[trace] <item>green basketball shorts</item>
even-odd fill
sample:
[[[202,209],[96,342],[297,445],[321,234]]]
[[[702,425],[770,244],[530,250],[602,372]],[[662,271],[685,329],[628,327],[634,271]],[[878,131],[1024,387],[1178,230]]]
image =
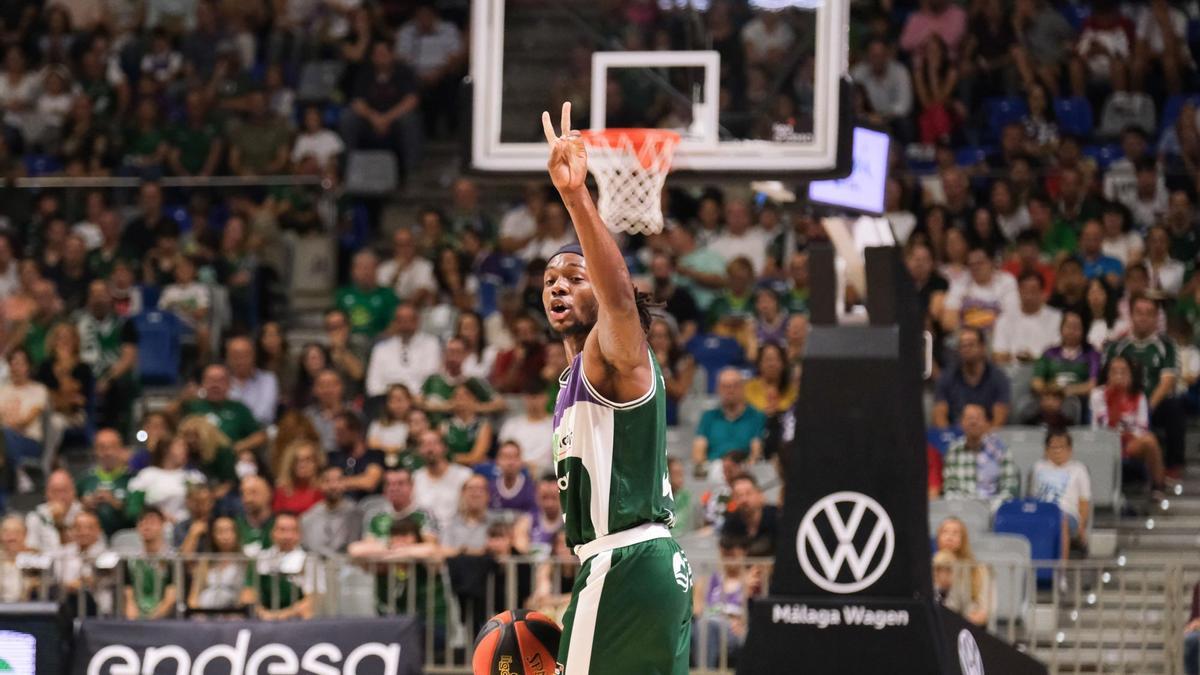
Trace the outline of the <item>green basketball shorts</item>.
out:
[[[693,578],[690,566],[683,552],[673,539],[667,537],[645,541],[595,554],[584,562],[574,585],[571,601],[564,616],[564,629],[559,649],[557,674],[563,675],[687,675],[689,668]]]

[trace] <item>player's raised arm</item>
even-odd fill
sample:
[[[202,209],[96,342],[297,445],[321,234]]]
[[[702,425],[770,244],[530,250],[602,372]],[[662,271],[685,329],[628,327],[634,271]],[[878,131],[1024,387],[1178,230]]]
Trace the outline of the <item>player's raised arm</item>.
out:
[[[626,373],[647,365],[645,335],[639,317],[634,288],[625,262],[619,248],[601,218],[586,187],[587,167],[587,152],[580,133],[570,128],[571,103],[565,102],[561,114],[561,135],[556,135],[548,112],[543,112],[542,120],[545,134],[550,147],[548,168],[552,181],[562,197],[576,231],[587,267],[589,280],[598,304],[598,313],[595,333],[601,356],[609,368],[619,373]]]

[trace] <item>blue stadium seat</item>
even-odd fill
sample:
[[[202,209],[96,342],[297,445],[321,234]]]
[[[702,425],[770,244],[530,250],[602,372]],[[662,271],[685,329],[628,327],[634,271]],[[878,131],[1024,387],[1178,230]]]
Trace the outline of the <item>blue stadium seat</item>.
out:
[[[1188,101],[1200,107],[1200,94],[1183,95],[1182,94],[1169,96],[1164,103],[1161,121],[1159,127],[1160,133],[1173,126],[1178,118],[1181,109]]]
[[[498,291],[502,284],[500,279],[493,275],[486,275],[479,278],[479,286],[477,295],[478,299],[478,303],[476,309],[480,316],[485,317],[489,316],[497,310]]]
[[[1067,2],[1062,5],[1060,10],[1075,31],[1079,32],[1084,22],[1091,14],[1091,7],[1089,2],[1082,2],[1078,4]]]
[[[956,152],[956,163],[960,166],[972,166],[986,162],[989,155],[993,150],[993,148],[982,146],[966,146],[959,148]]]
[[[1031,544],[1032,556],[1034,560],[1056,560],[1060,558],[1061,544],[1062,512],[1056,504],[1030,499],[1008,501],[1001,505],[994,517],[993,532],[1015,534],[1025,536]],[[1038,570],[1038,583],[1047,583],[1052,579],[1053,569],[1046,566]]]
[[[1053,106],[1059,129],[1065,133],[1086,138],[1093,132],[1093,115],[1090,103],[1085,97],[1061,97],[1054,99]]]
[[[33,154],[24,156],[24,163],[26,171],[29,176],[34,177],[50,175],[60,173],[64,167],[61,159],[48,155]]]
[[[157,309],[162,290],[161,286],[147,285],[139,285],[142,296],[142,311],[145,312]]]
[[[138,352],[138,369],[142,382],[146,384],[170,386],[179,383],[181,336],[185,329],[180,319],[172,313],[159,311],[142,312],[132,319],[139,333]]]
[[[745,365],[745,354],[740,344],[733,338],[702,334],[694,337],[687,343],[686,349],[693,357],[699,366],[703,367],[707,375],[707,391],[711,393],[715,390],[716,381],[720,370],[726,367],[739,367]]]
[[[1010,123],[1019,122],[1028,114],[1028,108],[1025,99],[1018,97],[997,97],[987,99],[984,103],[991,137],[998,139],[1004,126]]]
[[[1113,162],[1123,157],[1123,152],[1118,144],[1108,144],[1106,145],[1086,145],[1082,150],[1084,155],[1095,160],[1101,170],[1106,169]]]
[[[927,443],[935,448],[940,454],[944,456],[949,448],[962,434],[960,427],[953,427],[944,429],[932,427],[926,429]]]

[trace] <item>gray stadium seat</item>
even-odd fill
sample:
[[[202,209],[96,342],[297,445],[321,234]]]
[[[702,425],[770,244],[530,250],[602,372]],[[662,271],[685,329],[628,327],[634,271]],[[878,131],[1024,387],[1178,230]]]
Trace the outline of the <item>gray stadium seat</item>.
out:
[[[399,171],[397,159],[393,152],[386,150],[357,150],[349,153],[345,175],[345,188],[347,195],[380,196],[394,191],[399,183]]]
[[[1041,427],[1025,426],[1005,427],[995,430],[997,434],[1005,444],[1019,472],[1021,484],[1021,492],[1025,494],[1029,493],[1032,470],[1035,463],[1044,456],[1044,442],[1045,432]]]
[[[137,531],[132,529],[124,529],[114,533],[110,539],[109,544],[109,548],[118,553],[125,554],[141,554],[144,550],[144,546],[141,538]]]
[[[301,69],[297,89],[297,100],[304,102],[317,102],[329,100],[337,90],[337,86],[345,69],[345,64],[340,61],[332,60],[328,61],[318,61],[306,63]]]
[[[935,536],[938,527],[943,520],[952,516],[961,519],[966,527],[971,540],[990,531],[991,523],[991,509],[989,503],[983,500],[955,499],[931,501],[929,505],[929,519],[930,535]]]
[[[1071,428],[1074,450],[1074,456],[1087,467],[1091,479],[1093,504],[1097,508],[1117,508],[1121,500],[1121,447],[1119,434],[1111,429]]]
[[[1010,534],[987,534],[971,540],[972,549],[978,561],[991,566],[994,592],[994,609],[991,619],[1004,621],[1023,620],[1029,608],[1030,578],[1032,560],[1030,543],[1024,536]]]

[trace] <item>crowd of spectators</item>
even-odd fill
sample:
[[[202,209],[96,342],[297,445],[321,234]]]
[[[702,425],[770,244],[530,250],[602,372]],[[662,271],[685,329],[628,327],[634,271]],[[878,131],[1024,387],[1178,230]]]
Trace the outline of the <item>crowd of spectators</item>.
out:
[[[25,599],[48,574],[58,590],[135,619],[173,615],[180,606],[211,613],[251,610],[266,620],[310,616],[328,582],[317,556],[345,555],[375,567],[379,611],[434,605],[435,625],[446,627],[443,590],[486,595],[466,580],[509,571],[495,561],[509,555],[566,556],[551,445],[552,410],[566,353],[545,328],[540,285],[545,256],[575,238],[567,214],[544,183],[529,183],[516,204],[499,204],[467,177],[455,180],[448,198],[386,235],[373,221],[360,241],[345,234],[362,211],[337,191],[340,160],[348,149],[393,149],[407,172],[419,171],[421,142],[456,133],[456,79],[465,70],[465,12],[452,2],[116,2],[60,0],[3,4],[0,169],[8,180],[29,173],[140,178],[137,190],[0,190],[0,287],[5,362],[0,381],[7,493],[43,491],[43,502],[0,523],[0,601]],[[1086,423],[1120,431],[1123,455],[1157,494],[1183,471],[1185,421],[1200,399],[1200,275],[1196,215],[1200,114],[1188,93],[1196,82],[1187,14],[1165,1],[1056,6],[1043,1],[894,1],[853,5],[851,60],[860,118],[889,128],[895,140],[884,214],[904,251],[936,349],[931,423],[961,435],[943,454],[931,450],[930,496],[1001,501],[1025,493],[1061,505],[1066,542],[1086,543],[1090,487],[1061,427]],[[679,535],[718,540],[723,565],[696,585],[698,633],[736,648],[745,633],[744,597],[764,590],[763,570],[740,559],[771,555],[780,517],[760,478],[788,457],[781,430],[800,390],[810,287],[807,246],[825,239],[817,211],[714,189],[668,191],[664,233],[622,240],[636,283],[663,304],[647,338],[663,371],[674,444],[670,471]],[[799,54],[812,32],[800,10],[752,11],[748,3],[716,0],[704,12],[627,0],[605,3],[626,40],[668,45],[682,19],[700,20],[723,59],[722,80],[741,110],[763,110],[745,128],[801,127],[813,63]],[[292,320],[267,290],[281,272],[280,231],[338,234],[345,254],[316,339],[297,345]],[[141,316],[154,306],[176,317],[191,338],[178,369],[186,381],[161,409],[147,407],[138,370]],[[986,573],[954,581],[954,566],[973,560],[965,530],[950,523],[937,533],[936,584],[946,603],[976,620],[990,611]],[[518,572],[526,604],[561,616],[575,569],[545,564]],[[1046,460],[1021,477],[995,429],[1014,422],[1047,427]],[[333,99],[303,106],[294,87],[304,66],[323,58],[344,64]],[[297,175],[295,185],[237,190],[165,187],[162,177]],[[236,554],[250,559],[204,558],[178,574],[168,554]],[[1086,130],[1065,113],[1074,105],[1097,111]],[[121,596],[98,591],[123,564]],[[998,97],[1019,97],[1009,118],[995,116]]]

